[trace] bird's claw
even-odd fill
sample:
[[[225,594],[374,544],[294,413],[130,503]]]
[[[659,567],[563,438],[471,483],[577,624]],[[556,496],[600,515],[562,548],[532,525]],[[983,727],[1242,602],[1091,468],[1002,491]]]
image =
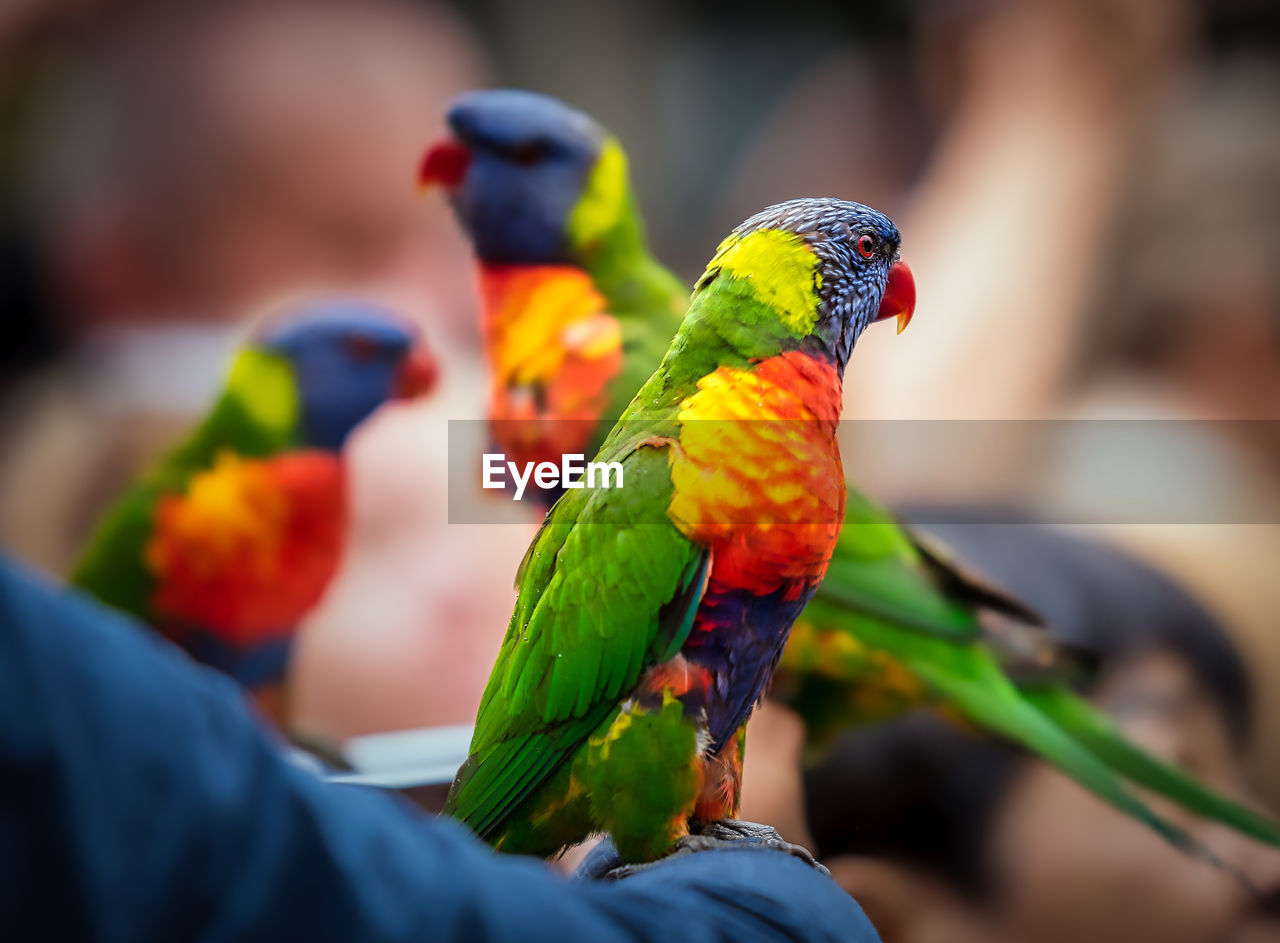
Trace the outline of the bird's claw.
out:
[[[584,860],[575,873],[578,878],[600,880],[618,880],[643,872],[667,860],[703,851],[725,848],[758,848],[786,852],[828,877],[830,872],[803,846],[787,842],[774,827],[740,820],[720,820],[693,826],[691,833],[679,839],[669,856],[654,862],[634,864],[624,863],[610,841],[602,841]]]
[[[830,872],[803,846],[788,842],[771,826],[740,820],[726,819],[695,825],[689,834],[679,840],[676,853],[697,851],[728,847],[748,847],[770,849],[785,852],[826,875]]]

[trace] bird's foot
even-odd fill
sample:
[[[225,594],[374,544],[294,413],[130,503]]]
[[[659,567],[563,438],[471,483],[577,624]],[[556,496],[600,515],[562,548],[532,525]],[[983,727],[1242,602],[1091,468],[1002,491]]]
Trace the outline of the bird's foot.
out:
[[[679,839],[670,855],[655,862],[635,864],[624,863],[610,841],[604,841],[591,852],[575,872],[579,878],[616,880],[640,873],[670,858],[680,857],[702,851],[726,848],[756,848],[781,851],[799,859],[825,875],[830,872],[803,846],[787,842],[773,827],[740,820],[721,820],[694,825],[691,833]]]
[[[690,833],[678,841],[676,853],[735,847],[765,848],[784,852],[799,859],[824,874],[829,874],[828,870],[803,846],[786,841],[774,827],[742,820],[725,819],[694,825]]]

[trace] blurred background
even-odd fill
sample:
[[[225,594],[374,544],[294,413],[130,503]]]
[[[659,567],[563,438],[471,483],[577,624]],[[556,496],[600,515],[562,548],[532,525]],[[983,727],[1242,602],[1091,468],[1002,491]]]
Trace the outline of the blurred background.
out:
[[[428,403],[379,415],[356,443],[356,534],[343,576],[303,636],[297,661],[298,711],[332,737],[470,720],[510,610],[510,576],[531,534],[528,522],[470,527],[447,524],[444,443],[447,419],[479,418],[484,400],[470,261],[442,199],[415,193],[415,168],[453,94],[475,86],[514,85],[552,93],[593,114],[623,140],[657,255],[691,282],[723,233],[768,202],[803,195],[836,195],[875,205],[897,219],[920,290],[916,321],[904,336],[870,332],[846,379],[846,470],[879,500],[1018,506],[1118,544],[1177,579],[1221,625],[1245,669],[1253,723],[1237,753],[1244,783],[1280,809],[1280,517],[1267,512],[1280,497],[1280,8],[1267,0],[991,0],[778,4],[479,0],[470,4],[372,0],[4,0],[0,23],[0,544],[19,558],[60,575],[107,501],[206,407],[243,325],[299,295],[339,292],[378,297],[420,322],[443,365],[444,384]],[[1231,510],[1179,518],[1080,510],[1108,492],[1114,453],[1097,442],[1170,419],[1186,420],[1187,451],[1154,467]],[[1032,458],[1025,437],[991,431],[1076,419]],[[941,420],[983,447],[928,451]],[[915,431],[888,450],[881,419]]]

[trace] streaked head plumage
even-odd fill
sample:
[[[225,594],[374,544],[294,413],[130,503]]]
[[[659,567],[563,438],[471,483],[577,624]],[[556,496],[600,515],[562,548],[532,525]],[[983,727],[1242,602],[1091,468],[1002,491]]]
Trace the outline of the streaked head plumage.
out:
[[[863,204],[832,198],[803,198],[772,205],[745,220],[726,239],[698,285],[705,286],[727,263],[738,275],[758,279],[765,276],[778,284],[765,290],[775,304],[781,303],[779,289],[787,280],[812,279],[811,283],[791,286],[819,302],[816,320],[803,318],[797,310],[787,318],[791,325],[806,333],[843,368],[859,333],[875,320],[897,317],[900,331],[912,317],[915,301],[914,283],[909,269],[899,258],[901,236],[895,224],[884,214]],[[785,273],[745,270],[752,265],[760,269],[761,261],[778,267],[786,254],[804,260]],[[743,248],[768,241],[773,244],[766,252],[746,252],[747,263],[731,258]]]

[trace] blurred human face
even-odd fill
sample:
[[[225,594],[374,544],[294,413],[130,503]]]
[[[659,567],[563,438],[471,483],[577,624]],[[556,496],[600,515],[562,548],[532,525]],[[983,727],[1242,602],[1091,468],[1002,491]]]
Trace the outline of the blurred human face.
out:
[[[438,264],[453,263],[454,272],[466,262],[465,246],[443,207],[423,204],[415,190],[413,172],[424,141],[433,135],[438,118],[419,93],[430,77],[404,54],[366,68],[341,96],[322,83],[297,81],[292,73],[278,75],[262,63],[257,76],[242,65],[219,91],[234,115],[225,122],[238,141],[239,175],[207,204],[200,264],[204,290],[231,311],[283,288],[371,286],[390,291],[427,290],[443,310],[453,309],[459,297],[440,297],[470,289],[465,279],[442,277]]]
[[[1272,898],[1270,906],[1245,892],[1233,878],[1209,864],[1180,853],[1144,827],[1111,808],[1044,764],[1028,764],[1012,785],[992,829],[989,851],[999,890],[994,906],[1006,940],[1051,943],[1055,941],[1202,943],[1280,938],[1280,921]],[[1121,667],[1100,693],[1100,703],[1138,745],[1189,770],[1214,789],[1246,799],[1239,761],[1220,710],[1199,689],[1185,662],[1169,654],[1153,654]],[[1164,816],[1182,826],[1220,858],[1247,876],[1260,891],[1274,895],[1280,888],[1280,853],[1249,841],[1229,829],[1194,818],[1160,799],[1145,797]]]
[[[172,145],[162,129],[151,129],[164,173],[156,185],[144,187],[131,231],[138,230],[139,276],[119,304],[126,308],[158,309],[163,316],[233,320],[282,296],[330,291],[372,293],[456,320],[447,327],[472,331],[471,280],[457,275],[467,271],[467,246],[443,205],[418,198],[416,169],[424,144],[440,135],[443,106],[461,89],[478,82],[467,35],[447,17],[394,4],[318,5],[289,1],[234,6],[204,23],[199,41],[186,38],[191,51],[181,79],[192,88],[191,116]]]

